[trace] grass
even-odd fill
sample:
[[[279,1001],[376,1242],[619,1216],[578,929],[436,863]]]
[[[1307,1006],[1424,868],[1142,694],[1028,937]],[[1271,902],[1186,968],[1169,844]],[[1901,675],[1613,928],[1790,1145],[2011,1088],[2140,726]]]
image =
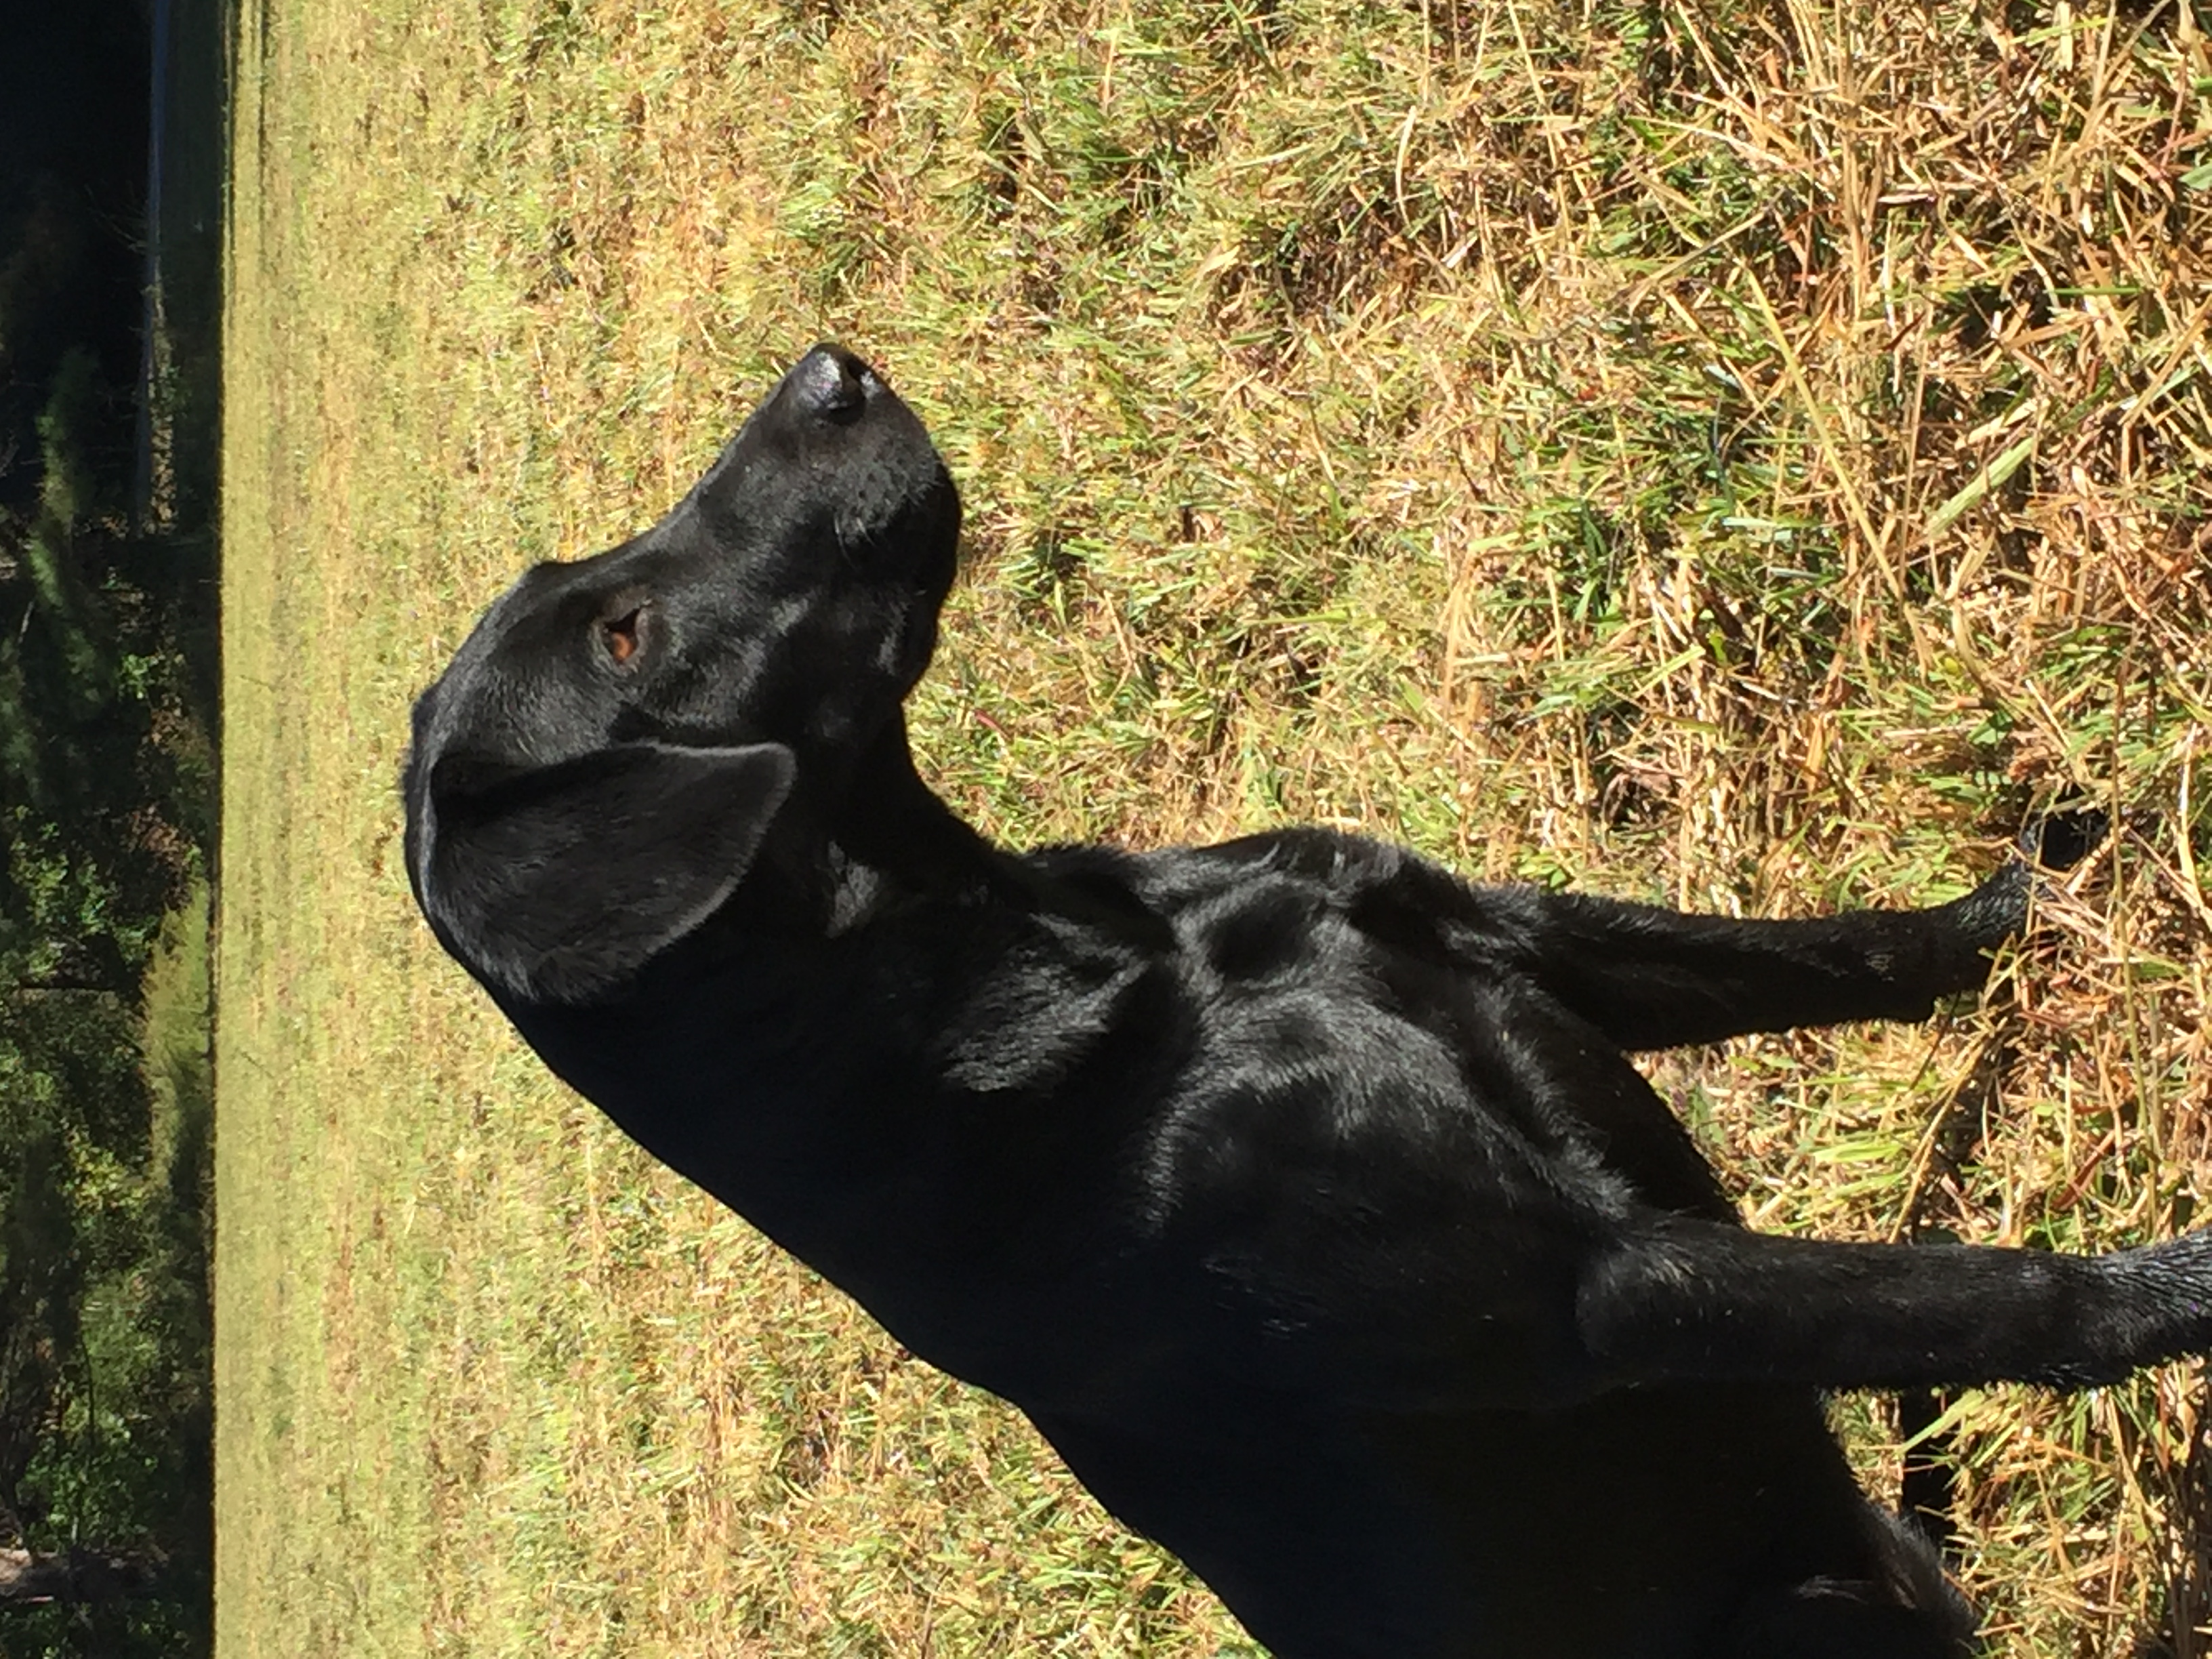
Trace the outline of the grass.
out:
[[[1930,1027],[1810,1033],[1664,1060],[1656,1068],[1761,1227],[2104,1249],[2185,1225],[2212,1166],[2203,1016],[2212,613],[2212,53],[2185,14],[1839,0],[1632,3],[834,0],[616,7],[571,0],[261,0],[241,25],[225,401],[226,811],[219,969],[218,1641],[227,1655],[1249,1653],[1232,1624],[1159,1553],[1121,1534],[1005,1411],[908,1359],[847,1304],[641,1158],[547,1079],[414,921],[396,848],[407,702],[520,567],[607,545],[675,499],[782,362],[823,334],[867,351],[933,424],[968,495],[970,567],[912,720],[928,775],[996,836],[1161,842],[1313,818],[1401,837],[1467,870],[1762,915],[1954,895],[2038,807],[2086,795],[2126,823],[1980,1006]],[[2212,1546],[2203,1379],[2185,1366],[2073,1400],[1991,1389],[1950,1402],[1964,1576],[2007,1655],[2203,1654]],[[1877,1486],[1900,1459],[1888,1404],[1853,1398],[1837,1414]]]

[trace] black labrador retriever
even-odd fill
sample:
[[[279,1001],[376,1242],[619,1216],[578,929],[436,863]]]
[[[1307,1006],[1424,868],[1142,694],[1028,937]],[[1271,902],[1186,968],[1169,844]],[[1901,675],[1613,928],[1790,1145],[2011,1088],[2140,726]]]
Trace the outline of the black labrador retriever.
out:
[[[1972,1620],[1923,1544],[1861,1495],[1823,1419],[1822,1390],[2015,1380],[2079,1388],[2212,1346],[2212,1231],[2095,1259],[1996,1249],[1830,1243],[1748,1232],[1691,1139],[1624,1054],[1843,1020],[1917,1019],[1984,981],[1988,951],[2023,927],[2033,876],[2019,859],[1954,903],[1809,921],[1736,921],[1525,888],[1479,888],[1389,844],[1310,829],[1141,855],[1091,846],[1010,853],[960,823],[915,775],[901,707],[932,654],[960,524],[957,490],[920,422],[864,362],[823,344],[790,370],[690,494],[653,528],[596,557],[533,568],[493,605],[416,708],[404,781],[409,874],[429,925],[550,1066],[641,1143],[850,1293],[916,1354],[1018,1405],[1112,1512],[1178,1553],[1283,1659],[1935,1659],[1972,1651]]]

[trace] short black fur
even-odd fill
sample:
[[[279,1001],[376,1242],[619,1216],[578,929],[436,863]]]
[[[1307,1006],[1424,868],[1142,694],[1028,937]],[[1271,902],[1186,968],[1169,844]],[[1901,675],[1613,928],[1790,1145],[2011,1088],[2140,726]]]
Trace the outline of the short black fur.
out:
[[[955,559],[957,495],[921,425],[864,363],[824,345],[787,374],[694,492],[641,537],[589,560],[532,570],[493,607],[418,708],[404,783],[410,877],[432,927],[550,1064],[642,1143],[847,1290],[916,1353],[1017,1403],[1113,1512],[1179,1553],[1283,1659],[1953,1659],[1972,1650],[1969,1619],[1923,1543],[1861,1495],[1823,1421],[1822,1390],[2016,1379],[2077,1387],[2212,1346],[2212,1235],[2094,1259],[1985,1249],[1833,1244],[1753,1234],[1626,1053],[1835,1021],[1917,1018],[1983,982],[1989,951],[2024,926],[2033,879],[2020,859],[1951,905],[1797,921],[1735,921],[1529,889],[1476,887],[1388,844],[1307,829],[1143,855],[1085,847],[1010,853],[960,824],[915,774],[899,705],[927,664]],[[2099,831],[2077,819],[2044,837],[2047,861],[2081,856]]]

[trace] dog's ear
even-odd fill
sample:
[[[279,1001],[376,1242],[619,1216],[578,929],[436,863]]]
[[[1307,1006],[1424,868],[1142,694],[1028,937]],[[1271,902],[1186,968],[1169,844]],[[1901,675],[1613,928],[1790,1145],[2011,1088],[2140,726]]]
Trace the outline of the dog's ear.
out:
[[[434,827],[418,878],[424,909],[450,950],[493,987],[535,1002],[588,1002],[615,988],[716,910],[740,882],[793,781],[795,757],[781,744],[709,749],[641,744],[611,746],[556,765],[531,769],[491,766],[462,755],[441,759],[428,777],[428,805]]]

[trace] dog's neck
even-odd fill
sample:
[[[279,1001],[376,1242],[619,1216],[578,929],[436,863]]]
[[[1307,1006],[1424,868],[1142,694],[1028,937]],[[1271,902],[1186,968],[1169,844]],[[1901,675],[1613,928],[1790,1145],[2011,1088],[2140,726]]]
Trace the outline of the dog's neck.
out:
[[[846,918],[914,898],[990,905],[1098,929],[1118,942],[1152,951],[1172,947],[1172,932],[1128,889],[1094,871],[1081,883],[1048,871],[1036,861],[998,847],[955,814],[921,778],[913,763],[902,711],[886,726],[854,769],[845,811],[833,816],[828,831],[840,866],[832,909]]]
[[[958,896],[985,891],[999,876],[1006,857],[952,811],[922,781],[914,765],[902,711],[896,712],[859,759],[825,829],[829,840],[852,869],[866,872],[891,893]]]

